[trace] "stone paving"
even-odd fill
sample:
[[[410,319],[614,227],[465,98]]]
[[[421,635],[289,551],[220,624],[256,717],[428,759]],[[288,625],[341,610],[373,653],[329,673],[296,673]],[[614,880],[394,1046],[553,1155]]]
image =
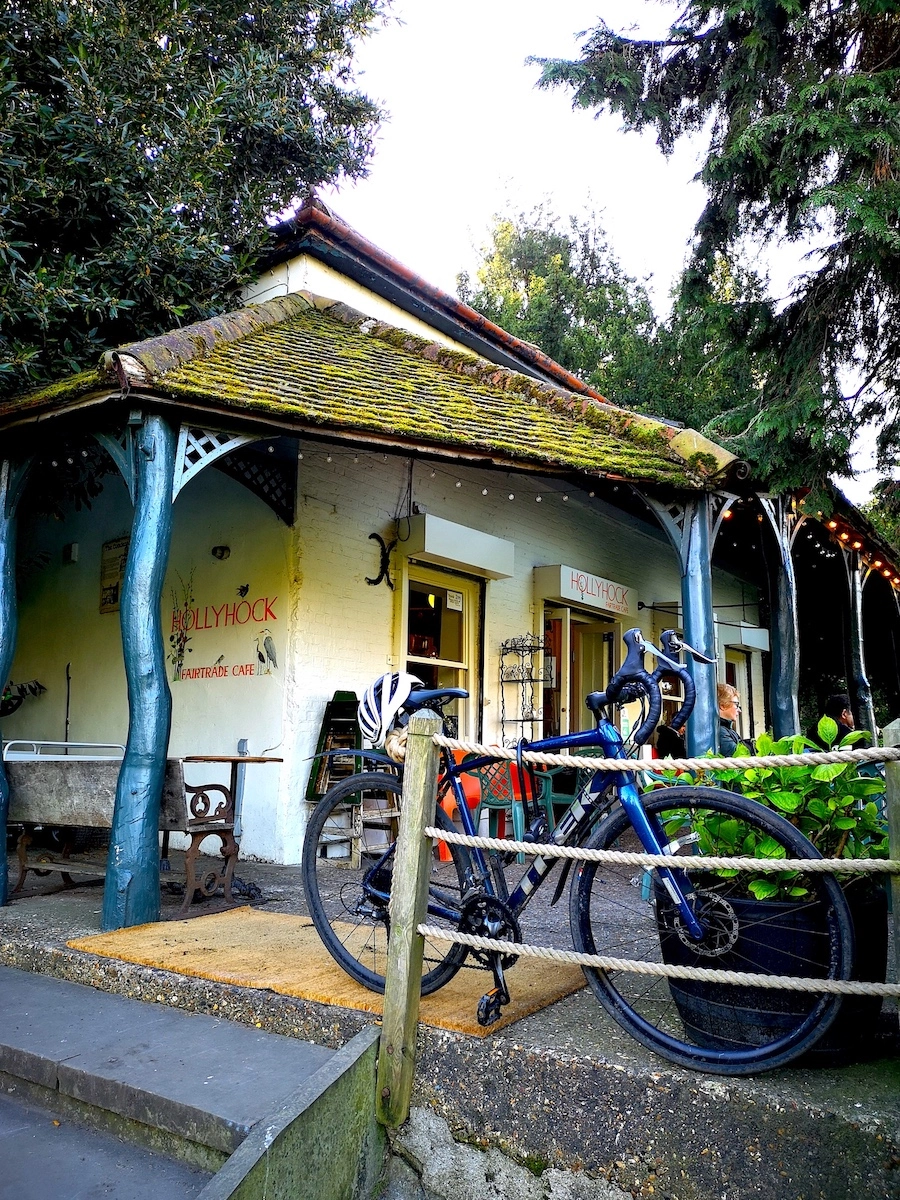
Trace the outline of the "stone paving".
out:
[[[493,1035],[478,1039],[420,1026],[415,1105],[441,1118],[458,1143],[497,1148],[539,1174],[552,1168],[575,1169],[635,1196],[667,1196],[675,1200],[744,1200],[751,1195],[779,1200],[900,1197],[900,1048],[895,1011],[886,1010],[868,1060],[839,1067],[794,1067],[747,1079],[714,1078],[673,1068],[642,1049],[611,1022],[584,990]],[[100,959],[65,948],[66,939],[98,930],[101,889],[54,890],[52,877],[39,882],[40,894],[16,899],[0,912],[0,963],[53,974],[139,998],[223,1017],[332,1046],[342,1045],[371,1019],[366,1014]],[[298,868],[242,861],[237,875],[262,893],[254,902],[280,912],[305,912]],[[551,943],[569,945],[565,901],[549,912],[531,914]],[[177,911],[180,896],[163,897],[164,917]],[[193,906],[196,916],[222,907],[221,900]]]

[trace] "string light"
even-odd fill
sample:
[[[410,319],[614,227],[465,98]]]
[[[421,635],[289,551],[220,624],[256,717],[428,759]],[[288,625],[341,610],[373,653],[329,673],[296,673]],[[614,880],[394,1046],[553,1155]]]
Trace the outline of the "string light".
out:
[[[274,449],[275,449],[273,445],[269,445],[267,448],[267,452],[270,454],[274,453]]]
[[[461,488],[462,484],[460,480],[455,481],[455,487],[457,488]]]
[[[561,499],[565,502],[568,502],[569,498],[568,494],[564,494]]]
[[[331,463],[333,461],[331,453],[326,456],[326,461],[327,463]]]
[[[512,501],[516,498],[515,497],[514,493],[509,493],[508,498],[508,500]]]
[[[484,496],[488,496],[488,489],[486,488],[482,488],[482,493],[480,493]]]
[[[535,498],[536,502],[538,503],[542,502],[542,497],[539,493]]]

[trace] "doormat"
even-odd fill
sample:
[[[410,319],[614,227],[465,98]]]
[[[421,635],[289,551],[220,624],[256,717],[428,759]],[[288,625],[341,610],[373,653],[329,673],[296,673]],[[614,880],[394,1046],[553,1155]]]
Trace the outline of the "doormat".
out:
[[[263,988],[300,999],[382,1014],[383,997],[358,985],[332,960],[308,918],[243,907],[183,921],[166,921],[75,939],[67,943],[71,948],[106,957],[227,984],[258,989]],[[523,958],[506,973],[512,999],[498,1022],[486,1029],[477,1024],[476,1011],[479,998],[493,986],[490,972],[463,968],[444,988],[420,1001],[420,1020],[426,1024],[474,1036],[484,1037],[569,995],[585,985],[581,968],[563,964]]]

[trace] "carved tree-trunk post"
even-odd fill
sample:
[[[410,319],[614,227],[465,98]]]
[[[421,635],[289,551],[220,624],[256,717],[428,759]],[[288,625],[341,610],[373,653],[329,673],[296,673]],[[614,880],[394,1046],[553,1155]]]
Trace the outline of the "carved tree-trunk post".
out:
[[[699,493],[677,503],[667,504],[639,493],[659,519],[680,559],[682,619],[685,639],[701,653],[711,658],[716,656],[715,624],[712,597],[711,552],[723,515],[735,496],[723,493]],[[718,708],[716,700],[716,666],[696,662],[688,655],[688,664],[696,689],[695,708],[686,728],[686,744],[689,756],[699,755],[718,747]]]
[[[161,620],[161,597],[171,538],[176,431],[159,415],[146,416],[135,434],[135,509],[121,597],[121,624],[129,709],[129,727],[125,753],[118,781],[103,903],[102,928],[107,931],[160,919],[158,825],[171,718],[171,696],[166,676],[164,638]]]
[[[900,760],[885,763],[886,785],[886,801],[889,836],[889,852],[891,860],[900,858]],[[900,980],[900,875],[890,875],[892,906],[893,938],[896,978]],[[883,729],[884,747],[895,747],[900,745],[900,718],[890,723]]]
[[[761,498],[760,502],[772,529],[778,549],[778,557],[775,569],[775,604],[771,632],[771,655],[770,706],[776,739],[801,733],[798,701],[799,683],[799,656],[797,598],[797,586],[792,554],[792,546],[804,517],[799,514],[792,497]]]
[[[18,625],[15,573],[16,513],[18,500],[28,467],[15,465],[9,460],[1,460],[0,465],[0,693],[6,683],[13,664]],[[0,758],[0,832],[5,844],[9,807],[9,786],[6,773]],[[0,856],[0,907],[8,902],[8,868],[5,850]]]
[[[876,725],[870,684],[867,675],[865,663],[863,617],[863,588],[870,570],[864,566],[857,551],[847,549],[845,556],[848,578],[850,605],[850,641],[851,689],[862,727],[867,729],[872,735],[874,745],[876,735]]]

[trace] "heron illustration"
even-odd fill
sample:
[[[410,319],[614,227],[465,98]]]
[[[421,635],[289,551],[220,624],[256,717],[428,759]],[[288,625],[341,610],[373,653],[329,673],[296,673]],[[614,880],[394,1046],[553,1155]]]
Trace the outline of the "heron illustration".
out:
[[[263,630],[263,645],[267,662],[267,673],[273,668],[277,669],[277,661],[275,645],[274,641],[268,629]]]
[[[256,637],[256,656],[257,660],[256,667],[256,674],[258,675],[263,674],[266,663],[266,657],[260,646],[260,638]]]

